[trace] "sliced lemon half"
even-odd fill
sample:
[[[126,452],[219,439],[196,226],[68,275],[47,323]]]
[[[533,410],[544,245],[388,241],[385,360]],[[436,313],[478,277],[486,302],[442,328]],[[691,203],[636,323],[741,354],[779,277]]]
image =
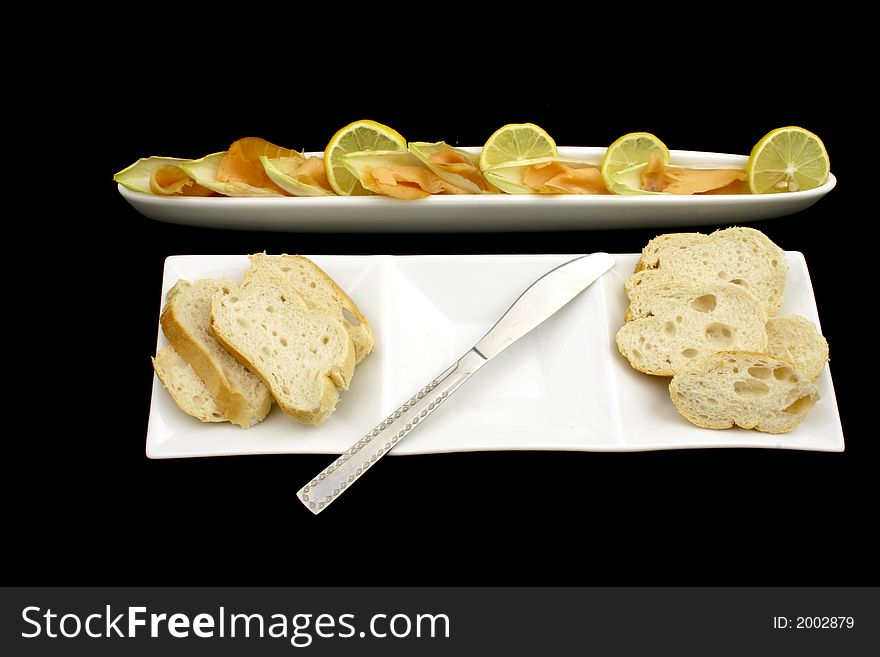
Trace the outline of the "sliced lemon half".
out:
[[[554,141],[546,131],[531,122],[522,124],[508,124],[502,127],[492,134],[482,148],[479,163],[480,169],[484,171],[490,167],[515,161],[528,160],[546,157],[558,157],[558,150]]]
[[[606,151],[601,164],[601,173],[608,190],[617,194],[653,194],[660,193],[641,189],[643,171],[649,166],[653,157],[659,157],[661,164],[665,166],[670,160],[670,153],[665,144],[653,134],[645,132],[635,132],[624,135],[611,144]]]
[[[335,192],[340,195],[371,195],[344,165],[342,156],[350,153],[368,151],[406,151],[406,140],[397,131],[385,125],[369,120],[360,120],[348,124],[337,132],[328,143],[324,153],[324,165],[328,181]]]
[[[763,137],[755,146],[750,155],[746,170],[750,191],[755,194],[790,192],[813,189],[827,182],[830,169],[830,161],[824,145],[820,138],[812,132],[796,126],[788,126],[773,130]]]

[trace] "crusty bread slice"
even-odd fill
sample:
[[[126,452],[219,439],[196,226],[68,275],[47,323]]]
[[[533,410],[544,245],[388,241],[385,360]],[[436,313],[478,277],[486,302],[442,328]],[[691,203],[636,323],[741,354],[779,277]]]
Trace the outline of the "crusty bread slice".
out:
[[[348,388],[355,364],[354,348],[351,338],[336,317],[309,308],[286,278],[272,271],[252,274],[242,286],[230,284],[217,292],[212,302],[211,323],[216,338],[232,355],[258,374],[269,388],[283,411],[301,422],[319,424],[334,411],[338,398],[338,388]]]
[[[167,295],[167,302],[160,319],[163,331],[170,343],[182,358],[192,366],[195,372],[204,382],[211,395],[225,416],[235,424],[247,428],[261,421],[269,412],[272,402],[272,395],[260,379],[249,371],[226,351],[215,339],[210,322],[211,300],[215,293],[233,284],[227,280],[203,279],[192,283],[184,280],[179,281]]]
[[[630,299],[626,324],[618,331],[616,339],[619,350],[636,370],[653,375],[670,376],[689,369],[694,363],[717,351],[733,349],[738,350],[762,351],[766,348],[767,338],[765,329],[766,317],[762,304],[750,293],[737,285],[697,283],[669,278],[665,273],[648,270],[632,274],[627,291]]]
[[[707,358],[690,372],[676,375],[670,382],[670,396],[678,411],[692,423],[703,428],[724,429],[736,426],[771,433],[780,433],[792,430],[805,418],[809,410],[820,397],[816,386],[795,370],[790,363],[762,354],[726,351]]]
[[[151,359],[155,371],[159,379],[175,402],[185,413],[203,422],[223,422],[228,421],[219,408],[202,380],[188,363],[171,346],[166,346],[158,351],[155,357]]]
[[[698,233],[675,233],[661,235],[651,240],[644,249],[635,270],[654,269],[667,272],[676,278],[698,282],[718,283],[722,282],[738,284],[746,288],[763,303],[770,317],[781,307],[787,274],[787,265],[784,252],[763,233],[751,228],[735,227],[717,231],[709,235]]]
[[[773,356],[792,363],[796,369],[813,382],[821,375],[829,358],[828,342],[817,330],[814,324],[805,318],[797,315],[782,315],[769,319],[766,325],[768,338],[767,353]]]
[[[374,343],[373,333],[368,321],[351,298],[317,265],[306,257],[295,255],[270,256],[264,253],[249,255],[251,267],[245,274],[245,283],[254,273],[266,270],[274,271],[285,277],[310,309],[319,311],[338,318],[349,334],[354,345],[356,362],[360,363],[372,350]]]

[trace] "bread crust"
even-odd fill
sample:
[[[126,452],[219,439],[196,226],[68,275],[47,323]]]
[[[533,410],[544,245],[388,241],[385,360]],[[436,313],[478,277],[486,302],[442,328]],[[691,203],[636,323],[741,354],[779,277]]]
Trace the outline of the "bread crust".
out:
[[[192,284],[182,280],[177,283],[168,296],[168,301],[160,317],[160,323],[167,340],[180,356],[189,363],[205,384],[217,405],[231,422],[247,429],[265,418],[271,408],[272,398],[267,393],[256,408],[252,408],[246,395],[239,392],[210,354],[206,352],[178,316],[176,301],[182,288]]]
[[[160,381],[179,408],[189,415],[205,423],[225,422],[229,420],[222,413],[204,383],[198,376],[191,367],[170,345],[160,350],[151,360],[155,372]],[[200,407],[190,399],[184,396],[175,384],[185,377],[192,378],[185,383],[190,389],[205,398],[204,404]],[[187,368],[188,372],[173,371],[183,367]]]

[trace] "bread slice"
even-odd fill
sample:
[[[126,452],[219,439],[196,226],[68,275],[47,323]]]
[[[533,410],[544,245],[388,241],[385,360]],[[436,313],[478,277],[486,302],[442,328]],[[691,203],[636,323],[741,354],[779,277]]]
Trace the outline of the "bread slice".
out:
[[[792,363],[796,369],[813,382],[821,375],[829,358],[828,344],[825,338],[819,334],[814,324],[805,318],[797,315],[785,315],[772,318],[765,324],[768,337],[767,353],[775,357]]]
[[[215,294],[212,305],[211,324],[217,340],[235,357],[260,376],[286,414],[306,423],[319,424],[334,410],[338,400],[338,388],[347,388],[354,370],[355,361],[353,341],[336,317],[309,308],[286,278],[272,271],[252,274],[245,284],[225,286]]]
[[[766,317],[762,304],[750,293],[737,285],[698,283],[674,279],[658,271],[644,271],[633,274],[628,283],[630,306],[627,312],[627,323],[618,331],[616,339],[619,350],[636,370],[652,375],[669,376],[685,371],[702,358],[722,350],[764,351],[768,342],[765,329]]]
[[[156,374],[175,402],[185,413],[203,422],[223,422],[228,421],[219,408],[202,380],[198,376],[190,365],[170,346],[166,346],[157,352],[156,357],[151,359]]]
[[[784,252],[763,233],[751,228],[735,227],[717,231],[709,235],[698,233],[676,233],[661,235],[651,240],[644,249],[635,270],[654,269],[672,274],[676,278],[704,283],[734,283],[747,289],[763,303],[769,316],[774,315],[781,307],[787,274],[787,265]]]
[[[215,339],[210,323],[211,301],[214,294],[234,284],[228,281],[212,279],[203,279],[192,283],[184,280],[179,281],[167,295],[167,302],[160,319],[163,331],[170,344],[204,382],[211,395],[222,412],[230,421],[246,429],[265,418],[271,408],[272,396],[260,379],[249,371],[226,351]]]
[[[771,433],[780,433],[792,430],[805,418],[809,410],[819,398],[818,388],[788,362],[762,354],[744,352],[724,351],[708,358],[690,372],[676,375],[670,382],[670,396],[678,411],[692,423],[703,428],[724,429],[736,426]]]
[[[271,256],[264,253],[250,255],[250,268],[245,275],[245,282],[253,273],[269,270],[284,276],[310,308],[335,317],[343,324],[353,342],[356,362],[360,363],[372,350],[374,342],[371,326],[352,299],[314,262],[302,256],[285,254],[278,256]]]

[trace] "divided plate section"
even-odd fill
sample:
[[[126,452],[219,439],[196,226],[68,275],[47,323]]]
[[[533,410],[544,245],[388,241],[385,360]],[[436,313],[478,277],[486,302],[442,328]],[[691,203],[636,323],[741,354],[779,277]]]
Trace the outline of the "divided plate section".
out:
[[[605,277],[605,284],[616,289],[617,294],[610,294],[605,317],[610,338],[607,347],[608,353],[612,354],[611,373],[619,399],[622,441],[621,450],[640,450],[717,447],[767,447],[827,451],[843,451],[844,441],[831,376],[828,366],[816,383],[822,396],[802,424],[792,432],[775,435],[735,428],[721,431],[699,428],[688,423],[676,410],[669,397],[667,377],[655,377],[636,372],[619,353],[614,338],[622,322],[627,303],[622,284],[632,272],[639,255],[618,255],[616,265]],[[815,300],[805,260],[800,252],[785,252],[789,269],[783,305],[778,314],[800,314],[819,326]]]
[[[616,410],[607,394],[608,360],[604,352],[603,294],[598,281],[571,302],[480,369],[426,424],[394,449],[395,454],[504,449],[583,449],[586,444],[609,447],[618,444]],[[395,258],[388,272],[389,304],[397,321],[386,326],[394,349],[387,359],[390,412],[471,348],[530,284],[546,272],[571,259],[572,255],[498,256],[424,256]]]
[[[376,320],[384,316],[388,306],[384,298],[386,257],[333,256],[329,257],[313,256],[312,260],[324,269],[356,302],[367,317],[371,319],[377,347],[357,368],[348,391],[342,391],[337,409],[319,428],[302,424],[286,417],[276,405],[264,421],[248,430],[226,423],[204,424],[180,411],[154,374],[152,398],[147,444],[147,455],[152,458],[163,458],[242,454],[295,453],[341,453],[358,438],[369,418],[379,418],[385,405],[382,396],[384,373],[383,361],[385,349],[384,322]],[[239,282],[248,266],[247,256],[172,256],[166,260],[162,294],[163,303],[166,292],[178,279],[225,278]],[[157,349],[168,344],[160,329]]]

